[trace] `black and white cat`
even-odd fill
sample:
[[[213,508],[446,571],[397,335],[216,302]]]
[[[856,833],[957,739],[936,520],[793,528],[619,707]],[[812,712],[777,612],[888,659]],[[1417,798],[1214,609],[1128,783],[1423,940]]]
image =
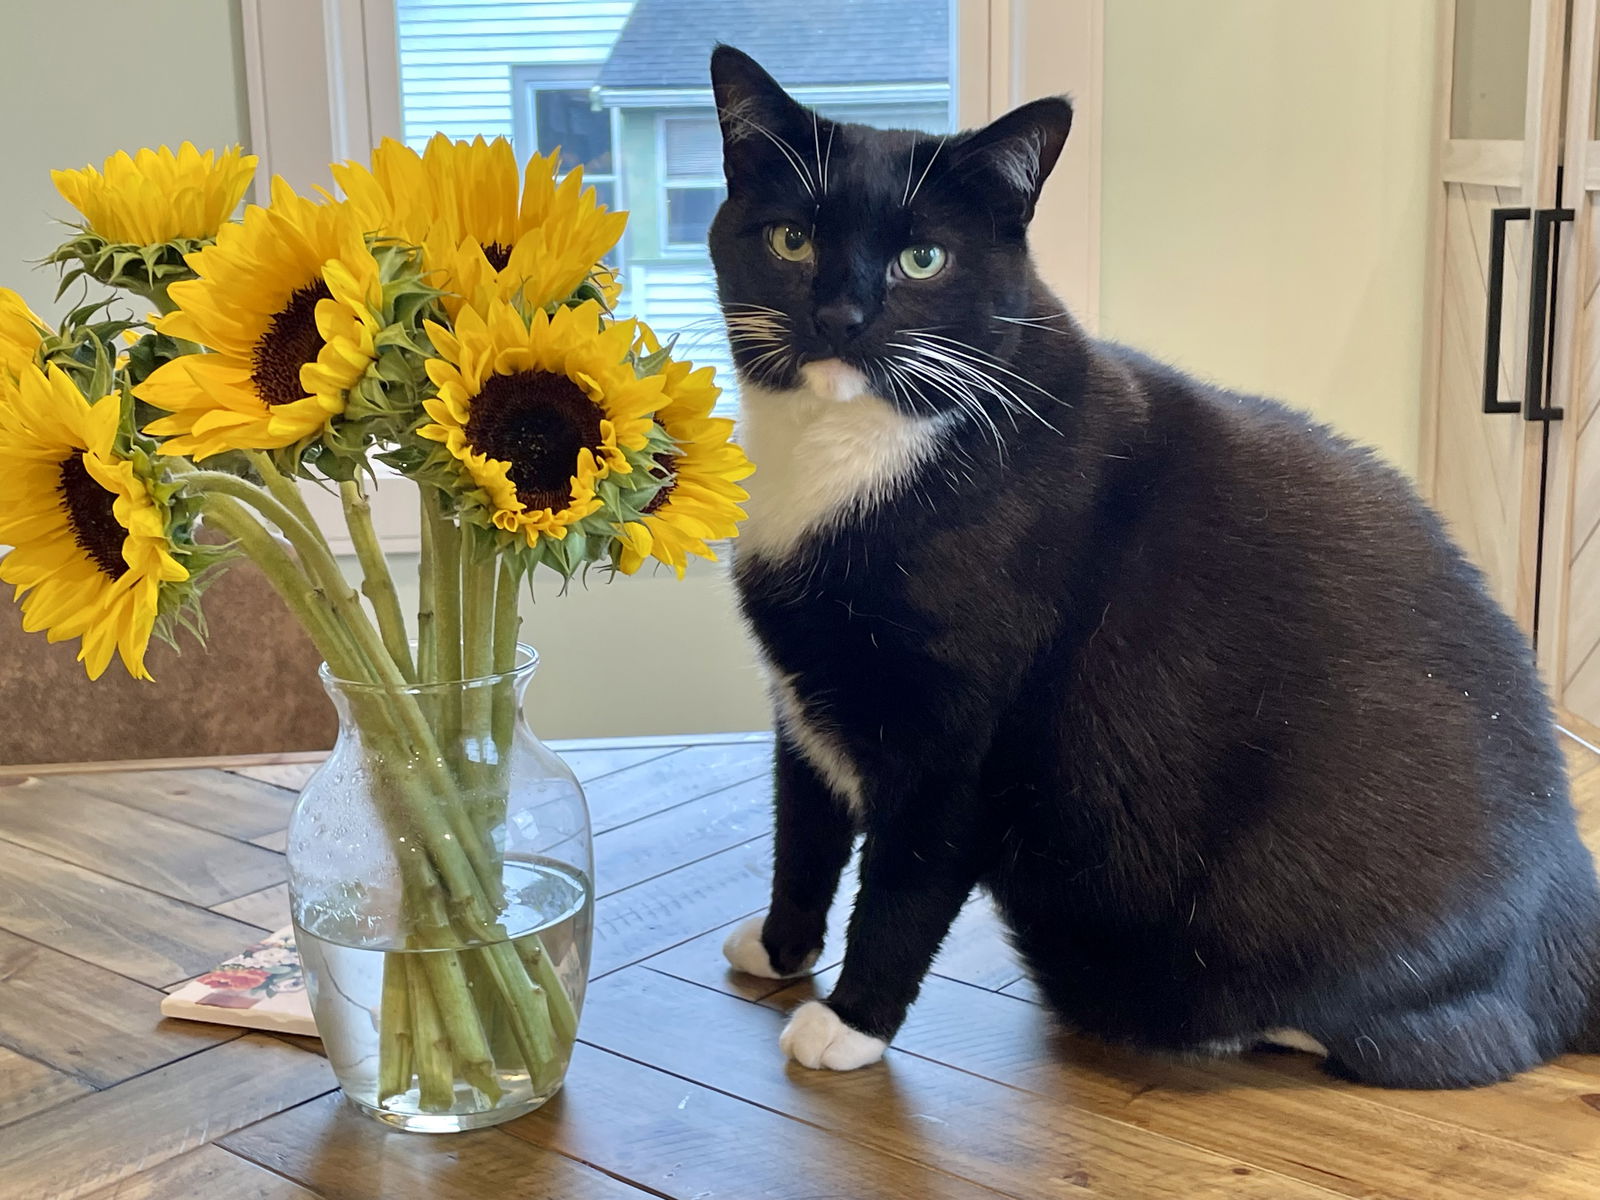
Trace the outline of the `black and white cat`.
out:
[[[1034,101],[977,132],[941,137],[836,124],[799,105],[747,56],[722,46],[711,61],[729,188],[710,241],[741,383],[744,438],[758,469],[735,567],[743,608],[771,670],[778,725],[775,874],[770,912],[729,938],[727,957],[743,971],[785,977],[815,963],[841,870],[864,833],[858,894],[841,975],[830,997],[796,1010],[781,1048],[807,1067],[856,1068],[879,1058],[973,886],[989,889],[1042,993],[1065,1021],[1092,1034],[1160,1049],[1216,1051],[1268,1040],[1325,1053],[1329,1070],[1376,1084],[1431,1087],[1488,1084],[1570,1049],[1600,1050],[1600,889],[1575,825],[1550,713],[1526,643],[1407,482],[1372,456],[1283,406],[1213,388],[1080,331],[1029,265],[1025,229],[1071,124],[1065,100]]]

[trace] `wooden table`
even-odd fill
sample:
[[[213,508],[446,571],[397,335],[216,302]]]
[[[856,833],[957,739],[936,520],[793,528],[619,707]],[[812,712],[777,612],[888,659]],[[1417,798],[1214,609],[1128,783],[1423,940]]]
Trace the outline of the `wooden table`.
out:
[[[1385,1197],[1508,1200],[1600,1197],[1600,1058],[1569,1057],[1503,1086],[1469,1093],[1390,1093],[1331,1082],[1303,1056],[1262,1055],[1241,1061],[1169,1062],[1054,1036],[983,903],[968,906],[886,1064],[843,1076],[786,1067],[775,1047],[784,1012],[812,990],[729,975],[718,954],[725,927],[764,906],[770,852],[766,738],[590,743],[570,748],[596,814],[599,890],[594,981],[566,1091],[542,1111],[496,1129],[446,1138],[393,1133],[343,1106],[315,1042],[158,1018],[160,994],[286,921],[282,833],[304,766],[0,776],[0,1197],[11,1200],[72,1196],[224,1200],[384,1197],[689,1198],[1175,1197]],[[1587,832],[1600,834],[1600,756],[1569,746]],[[824,967],[836,965],[843,913],[837,914]]]

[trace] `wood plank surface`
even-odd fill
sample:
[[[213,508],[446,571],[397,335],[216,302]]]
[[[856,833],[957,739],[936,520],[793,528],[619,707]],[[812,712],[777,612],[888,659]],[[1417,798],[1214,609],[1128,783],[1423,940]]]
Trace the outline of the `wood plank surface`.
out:
[[[771,831],[771,784],[763,777],[678,805],[600,834],[595,840],[597,894],[602,897],[723,850],[745,843]]]
[[[29,779],[9,786],[0,784],[0,837],[101,874],[201,906],[216,904],[285,880],[286,864],[279,854],[187,824],[79,791],[68,777]]]
[[[682,749],[684,745],[664,745],[649,747],[632,747],[581,749],[562,752],[561,757],[571,766],[581,782],[586,783],[625,768],[642,764]],[[229,768],[231,773],[296,792],[300,790],[320,766],[317,762],[287,764],[275,764]]]
[[[585,787],[596,835],[671,807],[771,773],[772,747],[764,742],[692,747],[631,768],[610,773]]]
[[[168,1160],[153,1168],[125,1178],[93,1194],[88,1200],[319,1200],[319,1194],[215,1145],[203,1146]]]
[[[0,841],[0,928],[156,987],[202,972],[258,938],[252,926]]]
[[[1067,1196],[1146,1197],[1172,1194],[1179,1179],[1183,1197],[1248,1196],[1281,1199],[1328,1195],[1323,1189],[1069,1105],[1056,1104],[946,1066],[891,1049],[888,1061],[854,1072],[809,1071],[785,1062],[776,1045],[785,1014],[639,968],[596,983],[586,1004],[582,1037],[587,1042],[814,1125],[873,1148],[931,1166],[1013,1196]]]
[[[289,904],[288,883],[281,884],[242,896],[234,900],[212,906],[212,911],[248,923],[268,932],[274,932],[290,924],[291,918]]]
[[[591,972],[594,978],[640,960],[696,936],[732,915],[747,914],[765,906],[770,887],[771,839],[761,837],[599,900],[595,907],[596,930]]]
[[[326,1200],[352,1200],[375,1197],[415,1200],[640,1200],[649,1194],[607,1177],[599,1171],[493,1128],[449,1137],[396,1132],[356,1111],[335,1094],[293,1108],[225,1137],[221,1144],[233,1153],[307,1186]],[[207,1200],[233,1200],[230,1195]]]
[[[52,1068],[9,1049],[0,1047],[0,1126],[5,1126],[93,1091],[90,1085],[80,1079]],[[5,1182],[0,1178],[0,1195],[4,1195]],[[0,1145],[9,1136],[0,1132]]]
[[[321,765],[320,761],[305,762],[268,764],[231,767],[227,768],[229,773],[298,793]]]
[[[1350,1196],[1415,1200],[1473,1200],[1530,1195],[1571,1198],[1600,1196],[1600,1116],[1581,1101],[1578,1088],[1594,1089],[1597,1080],[1556,1082],[1545,1069],[1522,1076],[1524,1130],[1518,1140],[1484,1132],[1468,1116],[1487,1097],[1507,1098],[1504,1089],[1442,1093],[1385,1091],[1342,1084],[1323,1075],[1308,1055],[1257,1054],[1246,1059],[1176,1060],[1059,1035],[1046,1012],[1035,1005],[941,979],[930,979],[894,1045],[902,1050],[1017,1088],[1055,1104],[1113,1117],[1178,1140],[1208,1146],[1253,1164]],[[1428,1108],[1455,1115],[1450,1124],[1423,1114]],[[766,1003],[783,1005],[781,993]]]
[[[1600,770],[1600,751],[1596,750],[1577,738],[1564,734],[1558,739],[1567,762],[1569,776],[1575,780],[1591,771]]]
[[[986,988],[1000,989],[1022,977],[1024,969],[1009,942],[1003,925],[988,895],[978,890],[969,899],[955,921],[932,966],[933,972],[942,976]]]
[[[560,756],[574,771],[581,783],[586,785],[612,773],[659,759],[687,747],[681,746],[645,747],[560,751]]]
[[[340,1102],[318,1044],[158,1018],[159,988],[207,969],[287,920],[287,888],[280,880],[223,896],[283,840],[298,763],[249,767],[258,779],[214,769],[60,775],[9,790],[56,807],[0,801],[0,1200],[93,1196],[100,1200],[385,1200],[391,1197],[625,1200],[639,1196],[792,1200],[1010,1196],[1414,1200],[1569,1200],[1600,1197],[1600,1057],[1568,1056],[1503,1085],[1466,1092],[1397,1092],[1343,1085],[1302,1054],[1175,1061],[1061,1035],[1018,966],[989,903],[978,896],[963,910],[886,1062],[849,1074],[807,1071],[784,1061],[775,1043],[789,1007],[830,987],[841,957],[856,877],[845,877],[816,979],[763,981],[728,970],[719,948],[731,927],[766,908],[770,879],[769,738],[738,736],[699,746],[676,738],[577,744],[564,749],[596,798],[600,884],[593,984],[567,1089],[543,1110],[498,1129],[445,1138],[396,1134]],[[1600,755],[1564,738],[1581,829],[1600,849]],[[243,856],[207,863],[214,850],[249,844]]]
[[[105,1087],[240,1036],[239,1028],[197,1022],[164,1020],[158,1011],[163,992],[0,930],[0,1044],[61,1071],[74,1074],[97,1087]]]
[[[44,1111],[8,1126],[0,1140],[0,1185],[8,1197],[62,1200],[94,1193],[269,1115],[328,1091],[335,1084],[325,1061],[273,1037],[252,1033],[58,1108]]]
[[[568,1089],[547,1107],[505,1127],[508,1132],[531,1143],[566,1154],[637,1182],[655,1194],[680,1200],[714,1197],[802,1200],[815,1197],[846,1197],[876,1200],[945,1200],[994,1197],[994,1192],[926,1165],[894,1156],[604,1051],[581,1045],[574,1057],[572,1075],[584,1085]]]
[[[215,832],[247,840],[285,829],[296,796],[290,791],[222,770],[104,772],[71,776],[73,785],[86,795],[101,797]]]
[[[762,999],[789,986],[791,981],[770,979],[746,974],[732,969],[725,961],[721,948],[726,938],[746,918],[740,918],[643,960],[643,964],[662,973],[718,991],[752,1001]]]

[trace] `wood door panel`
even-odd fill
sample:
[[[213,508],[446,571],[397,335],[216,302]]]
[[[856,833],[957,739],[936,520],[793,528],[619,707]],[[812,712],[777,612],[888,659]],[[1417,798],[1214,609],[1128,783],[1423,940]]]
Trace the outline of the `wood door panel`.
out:
[[[1489,232],[1492,210],[1519,204],[1517,189],[1449,182],[1446,186],[1436,463],[1433,502],[1468,555],[1486,572],[1494,596],[1513,613],[1525,617],[1528,607],[1518,602],[1531,583],[1523,532],[1527,520],[1525,475],[1527,434],[1522,420],[1514,414],[1482,414],[1483,342],[1488,300]],[[1516,224],[1507,240],[1499,386],[1502,401],[1521,400],[1522,329],[1517,318],[1526,244]]]
[[[1600,725],[1600,421],[1591,420],[1577,436],[1573,459],[1573,520],[1571,524],[1570,557],[1566,563],[1566,594],[1562,609],[1565,636],[1559,704],[1591,725]],[[1580,327],[1589,347],[1589,363],[1597,363],[1600,334],[1600,301],[1591,297]]]

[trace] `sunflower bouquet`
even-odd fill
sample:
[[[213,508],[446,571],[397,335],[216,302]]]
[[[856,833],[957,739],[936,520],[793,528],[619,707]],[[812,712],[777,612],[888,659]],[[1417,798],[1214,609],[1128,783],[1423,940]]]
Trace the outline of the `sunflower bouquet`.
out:
[[[335,190],[304,196],[274,179],[269,203],[239,209],[257,162],[239,151],[145,150],[53,177],[82,220],[49,260],[89,295],[56,328],[37,318],[14,292],[0,288],[0,546],[0,579],[15,585],[26,629],[80,642],[79,659],[96,679],[114,659],[143,680],[149,640],[205,631],[199,608],[208,579],[246,558],[256,563],[323,654],[331,677],[367,686],[354,715],[381,779],[381,814],[390,837],[409,843],[401,861],[408,936],[427,969],[391,954],[384,975],[378,1099],[411,1090],[423,1108],[446,1109],[462,1079],[493,1102],[507,1055],[531,1078],[548,1077],[576,1028],[571,1000],[537,941],[512,943],[503,924],[506,700],[431,704],[427,686],[506,674],[519,662],[519,597],[540,568],[566,581],[593,568],[630,575],[655,560],[682,576],[689,556],[713,557],[711,542],[736,535],[749,464],[712,410],[719,394],[710,369],[694,369],[640,321],[615,317],[621,282],[605,262],[626,224],[553,157],[533,156],[522,170],[506,140],[455,142],[438,136],[420,152],[388,140],[364,163],[334,165]],[[415,618],[409,620],[373,527],[369,495],[380,474],[416,484],[422,535]],[[307,485],[337,492],[360,571],[352,586],[301,492]],[[135,300],[133,315],[116,311],[117,293]]]

